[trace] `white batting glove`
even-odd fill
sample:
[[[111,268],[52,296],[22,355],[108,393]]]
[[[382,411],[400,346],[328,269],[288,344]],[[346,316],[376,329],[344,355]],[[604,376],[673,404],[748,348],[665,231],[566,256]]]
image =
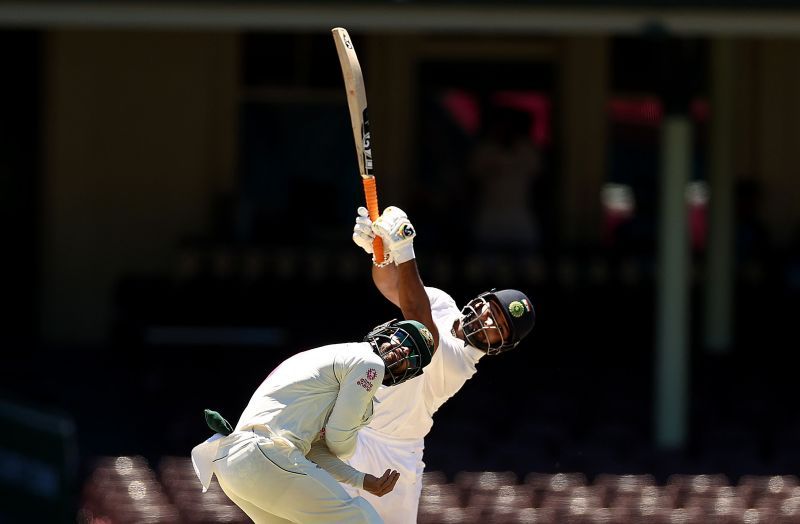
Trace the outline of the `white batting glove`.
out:
[[[413,240],[416,236],[416,232],[409,220],[405,212],[399,208],[392,206],[385,208],[383,213],[372,225],[373,232],[381,237],[386,250],[392,253],[393,259],[396,265],[401,264],[415,258],[413,247]]]
[[[367,254],[373,254],[373,241],[375,237],[375,234],[372,229],[372,222],[369,216],[368,210],[364,206],[357,208],[357,216],[355,220],[355,224],[352,237],[354,243],[363,249]]]
[[[372,227],[373,224],[369,216],[368,210],[363,206],[358,208],[352,238],[354,243],[360,247],[368,254],[373,255],[373,263],[379,263],[374,260],[373,243],[375,236]],[[384,245],[384,255],[386,260],[379,262],[384,263],[391,261],[391,254],[388,246]]]

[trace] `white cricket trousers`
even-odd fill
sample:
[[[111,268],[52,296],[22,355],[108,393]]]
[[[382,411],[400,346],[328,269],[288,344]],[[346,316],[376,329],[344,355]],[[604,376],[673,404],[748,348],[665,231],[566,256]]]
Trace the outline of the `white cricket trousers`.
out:
[[[400,476],[393,490],[381,497],[344,485],[346,490],[354,496],[361,496],[374,508],[386,524],[416,524],[419,502],[422,486],[422,477],[425,465],[422,459],[423,455],[424,443],[423,439],[395,439],[387,437],[365,426],[358,431],[355,452],[347,461],[354,468],[374,475],[383,471],[388,467],[396,469]]]
[[[257,524],[299,523],[304,524],[354,523],[383,524],[382,520],[374,509],[362,497],[351,497],[331,475],[317,466],[296,449],[276,444],[269,438],[253,433],[241,433],[231,434],[220,447],[214,462],[214,471],[225,494]]]

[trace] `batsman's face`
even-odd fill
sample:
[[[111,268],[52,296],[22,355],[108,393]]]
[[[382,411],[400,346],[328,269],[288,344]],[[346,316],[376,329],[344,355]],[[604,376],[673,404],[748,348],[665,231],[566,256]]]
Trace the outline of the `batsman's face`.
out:
[[[491,347],[498,346],[510,338],[510,329],[504,315],[501,310],[501,306],[492,300],[478,300],[473,305],[477,313],[477,319],[484,328],[479,330],[473,335],[478,341]]]

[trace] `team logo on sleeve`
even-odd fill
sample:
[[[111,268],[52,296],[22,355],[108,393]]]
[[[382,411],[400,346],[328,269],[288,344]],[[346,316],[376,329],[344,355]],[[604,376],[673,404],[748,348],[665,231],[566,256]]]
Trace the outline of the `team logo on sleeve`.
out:
[[[374,387],[372,382],[377,376],[377,371],[371,367],[367,372],[365,377],[360,378],[357,382],[357,384],[364,388],[368,393]]]

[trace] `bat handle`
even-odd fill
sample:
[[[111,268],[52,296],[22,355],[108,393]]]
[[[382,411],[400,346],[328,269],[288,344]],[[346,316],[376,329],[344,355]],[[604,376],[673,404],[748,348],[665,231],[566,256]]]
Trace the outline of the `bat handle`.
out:
[[[374,222],[380,216],[378,202],[375,176],[370,176],[362,179],[366,199],[366,203],[370,218]],[[382,239],[377,235],[373,242],[374,261],[377,265],[381,265],[385,262],[385,258]]]

